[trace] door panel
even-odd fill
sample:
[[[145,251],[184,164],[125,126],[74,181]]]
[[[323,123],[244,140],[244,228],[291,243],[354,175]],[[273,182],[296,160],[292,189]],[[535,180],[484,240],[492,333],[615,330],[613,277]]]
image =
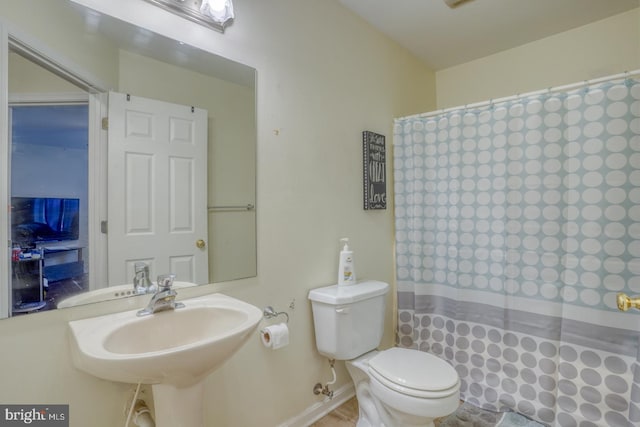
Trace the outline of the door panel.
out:
[[[126,212],[126,223],[125,227],[127,235],[142,234],[151,234],[155,232],[154,221],[153,215],[154,211],[153,195],[154,195],[154,155],[131,153],[125,153],[125,161],[126,169],[124,194],[126,198],[123,211]]]
[[[188,277],[193,277],[196,273],[196,262],[195,257],[191,256],[174,256],[170,257],[170,261],[171,271],[178,277],[186,277],[185,281],[193,281]]]
[[[193,181],[194,177],[194,163],[193,159],[189,159],[172,157],[170,160],[170,192],[169,196],[170,204],[170,229],[172,233],[182,233],[180,232],[194,233],[195,210]]]

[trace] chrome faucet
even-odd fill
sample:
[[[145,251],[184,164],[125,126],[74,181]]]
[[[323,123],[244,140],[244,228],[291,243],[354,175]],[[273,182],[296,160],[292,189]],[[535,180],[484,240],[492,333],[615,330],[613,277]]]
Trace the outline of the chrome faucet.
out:
[[[150,281],[149,276],[149,267],[147,263],[141,262],[136,262],[134,266],[134,276],[133,281],[134,293],[139,294],[144,294],[149,293],[156,292],[157,286]]]
[[[137,312],[138,317],[144,316],[167,310],[172,310],[178,308],[184,307],[184,303],[174,301],[177,295],[176,291],[172,289],[173,282],[175,278],[175,274],[159,275],[157,281],[157,291],[152,297],[147,307]]]

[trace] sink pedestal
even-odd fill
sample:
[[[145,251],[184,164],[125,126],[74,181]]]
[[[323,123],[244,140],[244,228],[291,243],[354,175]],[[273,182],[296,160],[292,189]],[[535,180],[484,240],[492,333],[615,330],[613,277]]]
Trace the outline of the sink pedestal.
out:
[[[155,413],[155,423],[156,427],[204,427],[203,415],[203,393],[204,391],[203,380],[191,386],[185,387],[178,387],[168,384],[156,384],[152,385]]]

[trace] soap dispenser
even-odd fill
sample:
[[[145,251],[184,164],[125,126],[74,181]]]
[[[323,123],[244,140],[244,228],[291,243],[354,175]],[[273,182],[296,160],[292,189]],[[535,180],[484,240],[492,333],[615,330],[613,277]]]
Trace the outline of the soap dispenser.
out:
[[[356,278],[354,266],[353,252],[349,249],[348,244],[349,238],[343,238],[339,240],[344,243],[343,249],[340,253],[339,262],[338,285],[352,284],[356,282]]]

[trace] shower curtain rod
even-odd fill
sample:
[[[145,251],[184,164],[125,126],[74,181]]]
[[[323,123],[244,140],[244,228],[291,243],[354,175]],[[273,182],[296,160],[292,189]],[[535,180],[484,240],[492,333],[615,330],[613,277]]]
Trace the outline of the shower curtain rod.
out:
[[[518,99],[541,95],[547,93],[577,89],[581,87],[613,80],[621,79],[640,74],[640,68],[630,72],[626,72],[594,79],[566,85],[551,87],[544,89],[531,92],[504,97],[476,103],[457,106],[425,113],[421,113],[413,115],[397,118],[402,120],[406,119],[421,118],[425,118],[448,113],[453,111],[480,108],[494,105]]]

